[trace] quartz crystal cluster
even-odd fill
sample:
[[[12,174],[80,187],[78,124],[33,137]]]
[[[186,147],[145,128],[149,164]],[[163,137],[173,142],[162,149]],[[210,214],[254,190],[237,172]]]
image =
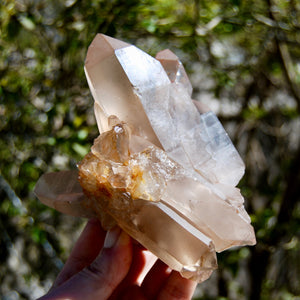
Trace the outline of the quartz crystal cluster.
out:
[[[217,265],[216,253],[234,246],[254,245],[256,241],[249,217],[243,206],[243,198],[236,186],[244,172],[244,164],[216,115],[191,99],[192,86],[181,63],[175,54],[168,50],[161,51],[153,58],[136,47],[104,35],[98,33],[88,50],[85,66],[85,72],[95,103],[95,116],[101,134],[94,142],[90,152],[83,159],[78,166],[78,171],[68,171],[43,175],[38,182],[35,191],[42,202],[65,213],[78,216],[98,216],[106,230],[118,225],[173,269],[179,271],[185,277],[201,282],[209,277]]]

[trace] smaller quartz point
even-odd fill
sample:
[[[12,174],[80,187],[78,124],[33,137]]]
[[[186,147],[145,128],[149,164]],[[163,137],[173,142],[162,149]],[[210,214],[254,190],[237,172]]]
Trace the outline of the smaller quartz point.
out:
[[[67,214],[90,217],[97,215],[106,230],[118,225],[140,243],[173,269],[178,271],[185,277],[201,282],[207,279],[217,267],[216,253],[234,246],[254,245],[256,243],[254,231],[244,207],[244,199],[236,186],[244,173],[244,164],[238,153],[216,115],[203,105],[191,99],[192,87],[182,64],[176,55],[169,50],[160,51],[155,59],[136,47],[99,33],[89,47],[85,64],[86,77],[95,101],[94,110],[100,134],[95,140],[91,150],[78,165],[78,171],[71,171],[45,174],[38,181],[35,192],[41,201],[47,205]]]
[[[42,203],[59,211],[66,214],[75,216],[84,217],[95,217],[96,215],[94,211],[90,209],[85,206],[86,198],[78,181],[78,170],[72,171],[65,171],[49,173],[43,174],[36,185],[34,191],[36,195]]]
[[[192,161],[194,168],[212,182],[219,182],[235,186],[244,174],[244,165],[239,155],[223,127],[214,113],[208,110],[205,106],[193,101],[194,107],[190,98],[192,93],[192,87],[182,64],[176,55],[168,49],[158,52],[156,57],[161,63],[169,77],[173,87],[170,96],[176,110],[181,109],[183,106],[185,111],[174,111],[172,115],[174,121],[179,116],[185,117],[185,119],[180,119],[177,123],[178,127],[177,132],[181,132],[181,140],[187,154]],[[225,169],[230,170],[230,174],[222,172]],[[202,144],[200,145],[194,142],[194,139]],[[198,117],[196,111],[201,112]],[[185,95],[188,91],[188,97]],[[202,153],[199,149],[203,149]],[[185,99],[184,104],[182,99]],[[183,124],[187,125],[184,128]]]
[[[190,97],[192,94],[192,86],[184,68],[178,57],[170,50],[166,49],[159,52],[158,52],[155,58],[161,63],[169,78],[172,83],[181,84],[182,84],[187,91]]]

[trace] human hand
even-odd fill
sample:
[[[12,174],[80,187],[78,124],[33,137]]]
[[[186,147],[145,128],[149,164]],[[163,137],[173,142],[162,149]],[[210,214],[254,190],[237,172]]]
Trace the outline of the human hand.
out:
[[[74,247],[64,267],[58,276],[49,292],[38,300],[88,300],[92,299],[111,300],[119,299],[142,300],[154,299],[173,300],[179,299],[184,300],[191,299],[196,286],[196,282],[183,278],[178,272],[172,271],[158,259],[140,284],[139,280],[140,276],[144,272],[146,267],[145,250],[138,244],[133,242],[129,236],[118,228],[116,228],[106,233],[102,228],[99,221],[95,219],[90,219]]]

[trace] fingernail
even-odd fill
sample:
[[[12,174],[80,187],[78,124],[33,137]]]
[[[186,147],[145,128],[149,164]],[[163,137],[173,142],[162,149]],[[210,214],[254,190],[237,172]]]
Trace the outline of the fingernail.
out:
[[[106,237],[104,243],[104,248],[111,248],[116,244],[121,233],[121,229],[117,226],[107,232]]]

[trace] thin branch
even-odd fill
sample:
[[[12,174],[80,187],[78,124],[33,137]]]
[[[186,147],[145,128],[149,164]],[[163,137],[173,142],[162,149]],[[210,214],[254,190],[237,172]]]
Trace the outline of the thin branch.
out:
[[[293,69],[293,65],[289,50],[286,43],[280,42],[280,41],[278,37],[278,32],[276,32],[275,38],[276,44],[285,76],[291,92],[297,103],[297,108],[299,115],[300,113],[300,91],[298,86],[296,85],[295,80],[296,75]],[[269,6],[269,17],[272,21],[273,23],[278,24],[278,22],[272,10],[272,4],[273,6],[272,0],[267,0],[267,2]]]
[[[299,88],[296,84],[295,81],[296,75],[294,71],[293,66],[292,60],[287,46],[286,43],[280,42],[276,38],[277,45],[279,52],[285,76],[293,96],[295,99],[297,103],[298,112],[300,115],[300,92]]]
[[[280,207],[278,217],[278,223],[284,223],[289,222],[290,218],[292,217],[292,213],[296,205],[300,200],[300,191],[299,187],[300,181],[300,146],[297,153],[297,154],[291,166],[290,171],[286,180],[287,182],[287,186],[283,196],[283,200]]]

